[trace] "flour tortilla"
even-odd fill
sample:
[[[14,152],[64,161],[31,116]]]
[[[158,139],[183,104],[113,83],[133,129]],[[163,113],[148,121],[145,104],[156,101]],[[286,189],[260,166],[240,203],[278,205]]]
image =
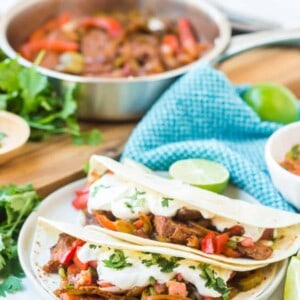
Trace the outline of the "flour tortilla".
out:
[[[244,224],[262,228],[276,228],[277,238],[274,243],[272,256],[264,260],[257,260],[245,258],[232,258],[221,255],[211,254],[207,254],[200,250],[177,244],[161,242],[143,238],[125,233],[111,231],[101,227],[92,225],[88,227],[95,231],[99,231],[136,244],[171,248],[205,257],[208,263],[215,263],[215,261],[225,264],[229,267],[233,265],[242,265],[250,268],[265,265],[283,260],[296,253],[300,247],[300,214],[291,213],[271,208],[257,204],[253,204],[237,199],[233,199],[182,183],[178,181],[168,179],[152,174],[150,174],[122,164],[104,156],[92,156],[90,163],[90,167],[89,179],[91,179],[93,173],[104,174],[107,170],[111,171],[117,176],[127,181],[132,182],[142,189],[156,192],[162,195],[162,197],[170,197],[182,202],[182,206],[193,209],[205,210],[216,215],[231,219]]]
[[[49,294],[53,299],[58,299],[53,293],[53,291],[59,288],[61,279],[58,274],[51,274],[44,272],[42,268],[50,259],[50,248],[56,244],[60,233],[66,233],[77,238],[96,245],[107,246],[116,249],[130,250],[162,254],[163,255],[174,256],[194,260],[195,264],[207,262],[198,255],[177,250],[160,247],[135,245],[122,241],[99,231],[98,232],[79,226],[73,224],[57,222],[45,219],[46,218],[39,217],[32,247],[31,258],[31,266],[34,272],[36,279]],[[246,292],[240,293],[233,300],[252,299],[262,299],[261,296],[274,279],[277,273],[283,265],[282,262],[278,264],[274,264],[264,267],[265,278],[259,286]],[[229,270],[240,271],[247,271],[240,267],[233,265]]]

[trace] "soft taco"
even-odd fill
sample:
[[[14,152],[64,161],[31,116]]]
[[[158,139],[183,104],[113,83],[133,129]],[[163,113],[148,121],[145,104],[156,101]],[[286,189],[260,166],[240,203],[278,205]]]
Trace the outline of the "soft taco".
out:
[[[147,300],[224,299],[258,299],[257,296],[262,294],[273,279],[281,264],[275,264],[259,269],[244,272],[231,270],[203,263],[200,256],[178,250],[152,246],[145,246],[130,244],[100,232],[96,232],[73,224],[59,223],[40,218],[38,222],[31,254],[32,267],[37,280],[54,299],[71,300]]]
[[[206,257],[207,262],[219,261],[229,265],[235,264],[251,266],[264,265],[282,260],[294,254],[300,248],[300,215],[274,209],[264,206],[230,198],[220,195],[173,180],[168,179],[126,166],[109,158],[101,156],[92,156],[90,163],[89,181],[87,208],[83,210],[85,217],[85,222],[91,229],[109,233],[114,236],[137,244],[146,245],[162,246],[189,252]]]

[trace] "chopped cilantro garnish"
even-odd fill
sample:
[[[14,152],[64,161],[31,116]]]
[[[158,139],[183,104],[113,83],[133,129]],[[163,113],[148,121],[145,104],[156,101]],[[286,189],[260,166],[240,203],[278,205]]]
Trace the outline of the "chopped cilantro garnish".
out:
[[[134,208],[137,207],[143,207],[145,203],[145,198],[142,196],[146,193],[142,191],[139,191],[136,187],[135,190],[133,194],[129,196],[125,197],[131,201],[127,201],[123,204],[125,204],[127,208],[128,207],[132,214],[133,212],[134,214]]]
[[[168,273],[172,272],[179,264],[178,265],[178,261],[182,260],[182,258],[174,257],[170,257],[169,259],[159,254],[153,253],[152,255],[151,253],[151,258],[142,260],[142,263],[147,267],[149,267],[153,265],[158,265],[160,268],[161,272]]]
[[[127,257],[125,257],[124,252],[121,250],[115,250],[113,254],[111,255],[110,256],[108,260],[103,260],[103,264],[104,263],[106,267],[119,270],[123,269],[127,267],[132,266],[132,263],[128,263],[127,261]]]
[[[163,199],[161,202],[161,206],[164,207],[169,207],[169,201],[173,201],[175,199],[172,198],[165,197],[161,198]]]
[[[101,184],[96,186],[93,188],[92,196],[94,196],[92,197],[96,196],[100,189],[107,189],[111,187],[111,186]]]
[[[96,245],[92,244],[90,244],[89,247],[91,249],[96,249],[98,247]]]
[[[229,300],[230,290],[227,286],[223,279],[221,277],[217,277],[216,272],[208,267],[210,266],[206,264],[203,264],[201,267],[202,272],[200,275],[200,277],[206,280],[206,282],[205,286],[209,288],[211,288],[218,292],[222,295],[223,300]]]
[[[190,266],[189,267],[189,268],[195,270],[196,268],[196,267],[192,265]]]

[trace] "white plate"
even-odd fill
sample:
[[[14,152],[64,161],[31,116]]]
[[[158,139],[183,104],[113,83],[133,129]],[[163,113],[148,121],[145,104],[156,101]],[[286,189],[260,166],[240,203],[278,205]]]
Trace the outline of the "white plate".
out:
[[[74,210],[71,203],[74,198],[74,191],[84,185],[85,180],[83,179],[78,181],[71,183],[49,195],[31,215],[27,219],[23,226],[19,236],[18,245],[18,249],[20,261],[27,278],[32,283],[31,285],[26,282],[26,287],[27,291],[23,292],[22,299],[32,299],[30,300],[41,299],[46,300],[55,298],[43,289],[35,276],[30,263],[30,256],[34,233],[38,216],[42,216],[54,220],[66,222],[77,223],[79,215],[77,211]],[[276,289],[282,280],[285,274],[287,265],[287,260],[278,265],[278,270],[272,282],[260,296],[261,297],[251,300],[265,300],[269,298]],[[224,194],[231,197],[242,199],[248,202],[257,202],[255,199],[245,192],[233,186],[229,186],[226,190]],[[282,299],[281,295],[282,293],[280,288],[270,299],[275,300]],[[41,296],[32,297],[32,287],[34,287],[36,292]],[[12,299],[16,300],[17,298],[15,294]]]

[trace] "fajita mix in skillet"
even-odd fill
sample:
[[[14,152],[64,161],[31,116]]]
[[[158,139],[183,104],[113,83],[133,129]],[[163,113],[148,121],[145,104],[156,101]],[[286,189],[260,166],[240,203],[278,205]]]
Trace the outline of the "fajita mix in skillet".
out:
[[[169,247],[203,256],[208,263],[218,261],[229,265],[233,264],[250,266],[264,265],[284,259],[294,254],[300,247],[300,215],[277,210],[260,205],[251,204],[238,200],[233,200],[224,196],[190,186],[174,180],[167,179],[132,168],[105,157],[93,156],[91,160],[91,167],[89,177],[89,189],[77,191],[82,197],[77,198],[73,203],[77,208],[82,208],[85,216],[85,224],[91,229],[108,233],[118,238],[126,240],[136,244]],[[88,197],[86,208],[84,202],[77,201]]]
[[[48,292],[57,299],[68,300],[138,300],[156,300],[213,299],[217,300],[240,299],[255,299],[269,285],[280,265],[275,264],[251,271],[245,271],[240,267],[232,265],[230,269],[204,263],[201,256],[178,250],[161,247],[134,245],[114,238],[104,233],[92,231],[86,227],[82,227],[71,224],[55,222],[40,218],[36,230],[31,256],[32,267],[37,279]]]

